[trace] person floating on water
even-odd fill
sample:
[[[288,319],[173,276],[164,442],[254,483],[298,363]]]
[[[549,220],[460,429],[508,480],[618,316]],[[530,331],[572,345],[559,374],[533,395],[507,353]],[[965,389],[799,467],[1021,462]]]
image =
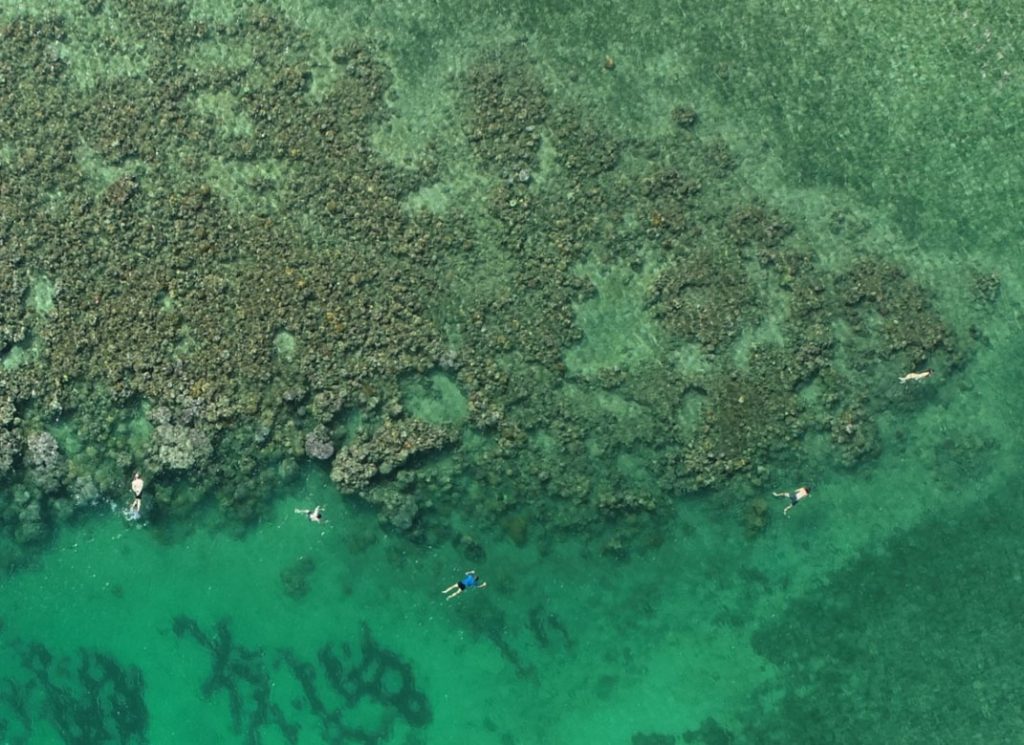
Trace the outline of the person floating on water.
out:
[[[295,509],[295,514],[304,514],[311,522],[318,523],[323,522],[323,510],[322,506],[318,505],[312,509]]]
[[[899,380],[902,384],[911,381],[916,381],[925,379],[931,376],[933,373],[933,369],[927,369],[921,372],[910,372],[900,377]]]
[[[145,483],[139,472],[135,472],[130,485],[131,490],[134,495],[134,499],[130,504],[125,514],[128,519],[133,520],[137,520],[141,516],[142,502],[141,494]]]
[[[463,578],[458,582],[445,589],[443,592],[446,596],[446,600],[450,600],[467,590],[475,588],[486,588],[487,582],[481,582],[476,574],[475,570],[468,570]]]
[[[787,491],[781,492],[773,492],[773,496],[787,498],[791,503],[784,508],[784,514],[787,518],[790,510],[800,501],[810,496],[811,492],[810,487],[802,486],[791,492]]]

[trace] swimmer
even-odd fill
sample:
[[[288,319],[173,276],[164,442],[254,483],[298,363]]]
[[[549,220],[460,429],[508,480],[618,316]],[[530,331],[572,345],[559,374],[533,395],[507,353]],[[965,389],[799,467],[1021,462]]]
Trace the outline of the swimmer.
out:
[[[144,486],[144,482],[139,472],[135,472],[130,486],[133,493],[135,494],[136,498],[139,498]]]
[[[928,369],[921,372],[911,372],[899,377],[900,384],[910,381],[916,381],[925,379],[931,376],[933,373],[933,369]]]
[[[809,487],[802,486],[791,492],[773,492],[773,496],[787,498],[791,503],[784,508],[784,516],[789,517],[789,511],[800,501],[810,496],[811,491]]]
[[[468,570],[462,580],[445,589],[443,592],[446,596],[446,600],[450,600],[469,589],[478,588],[482,589],[487,586],[487,582],[481,582],[477,576],[475,570]]]
[[[312,509],[303,509],[295,508],[295,514],[304,514],[311,522],[318,523],[323,522],[323,510],[322,506],[318,505]]]

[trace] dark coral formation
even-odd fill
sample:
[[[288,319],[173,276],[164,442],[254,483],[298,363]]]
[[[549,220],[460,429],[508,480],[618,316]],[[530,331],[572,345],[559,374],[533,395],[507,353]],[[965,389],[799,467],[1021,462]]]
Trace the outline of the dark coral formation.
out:
[[[317,651],[315,661],[308,660],[293,650],[267,650],[249,649],[234,642],[228,622],[218,622],[214,635],[210,636],[191,618],[179,615],[173,622],[174,633],[180,638],[190,638],[209,652],[212,672],[202,686],[202,693],[207,699],[226,695],[235,731],[252,743],[261,743],[266,738],[296,743],[305,723],[318,727],[319,741],[326,743],[378,743],[388,740],[397,721],[411,728],[423,728],[433,720],[429,699],[417,688],[412,666],[397,654],[379,644],[364,623],[358,645],[343,642],[339,645],[325,644]],[[299,697],[287,702],[277,701],[275,691],[297,691]],[[366,717],[367,710],[373,710],[378,716]],[[358,721],[352,714],[358,709]]]
[[[658,733],[635,733],[631,738],[631,745],[674,745],[678,742],[678,738],[673,735]]]
[[[723,727],[715,720],[711,718],[703,720],[700,727],[696,730],[684,733],[683,740],[686,743],[694,743],[697,745],[732,745],[737,742],[735,736]]]
[[[359,652],[354,652],[349,645],[342,645],[340,650],[333,650],[328,644],[321,648],[317,655],[325,677],[334,693],[340,698],[345,708],[351,708],[367,699],[396,712],[405,722],[414,727],[424,727],[433,720],[428,699],[416,687],[411,665],[395,654],[377,644],[364,623]],[[369,742],[378,741],[380,737],[366,733],[353,739]],[[331,719],[337,721],[341,710],[332,712]]]
[[[570,652],[575,648],[575,643],[568,629],[556,614],[547,610],[540,606],[533,606],[529,611],[527,624],[531,633],[539,645],[546,648],[555,643]]]
[[[93,745],[97,743],[118,743],[122,745],[141,745],[148,742],[148,710],[145,703],[145,687],[141,671],[135,666],[123,666],[114,658],[102,652],[80,649],[76,655],[57,657],[40,642],[28,644],[22,652],[22,662],[27,678],[3,678],[0,699],[4,708],[14,714],[14,720],[0,718],[0,735],[5,742],[22,743],[49,741],[54,731],[66,745]]]
[[[302,556],[290,565],[281,570],[280,575],[284,593],[294,600],[301,600],[309,594],[311,588],[309,583],[310,577],[316,569],[316,563],[311,557]]]
[[[208,700],[221,693],[226,694],[234,732],[245,736],[247,742],[260,743],[263,728],[276,728],[288,742],[297,742],[299,727],[288,721],[281,707],[270,698],[273,690],[271,671],[266,667],[264,650],[246,648],[234,643],[228,624],[223,620],[219,622],[212,637],[206,634],[193,619],[178,615],[173,622],[173,632],[178,638],[190,637],[209,652],[211,659],[211,671],[201,688],[202,695]]]

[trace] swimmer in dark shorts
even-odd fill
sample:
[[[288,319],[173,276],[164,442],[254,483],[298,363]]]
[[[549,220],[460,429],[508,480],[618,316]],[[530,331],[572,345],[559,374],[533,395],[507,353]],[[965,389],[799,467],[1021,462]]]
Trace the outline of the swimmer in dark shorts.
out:
[[[445,589],[443,592],[446,596],[446,600],[450,600],[467,590],[477,588],[483,589],[487,586],[487,582],[481,582],[476,574],[475,570],[468,570],[462,580]]]
[[[773,492],[773,496],[787,498],[791,503],[784,508],[784,515],[788,518],[789,512],[796,504],[810,495],[811,491],[810,487],[801,486],[792,492]]]

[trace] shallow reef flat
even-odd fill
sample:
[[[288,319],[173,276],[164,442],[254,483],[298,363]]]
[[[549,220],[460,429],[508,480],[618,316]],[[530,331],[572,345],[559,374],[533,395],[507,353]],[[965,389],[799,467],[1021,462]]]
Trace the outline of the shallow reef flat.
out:
[[[190,3],[108,1],[4,17],[0,50],[0,360],[0,525],[21,546],[44,542],[56,526],[109,499],[122,500],[132,471],[147,475],[147,517],[154,526],[175,526],[214,504],[226,520],[243,526],[263,515],[269,494],[307,467],[328,470],[341,495],[373,505],[385,527],[424,544],[454,541],[472,553],[476,534],[501,535],[518,544],[564,531],[584,532],[614,553],[659,541],[658,524],[682,497],[724,495],[751,536],[768,523],[764,494],[789,474],[859,464],[880,454],[880,417],[908,422],[937,398],[931,389],[894,386],[898,374],[931,365],[951,379],[971,357],[1000,290],[999,277],[979,270],[963,272],[962,292],[975,301],[971,314],[951,315],[895,244],[878,240],[880,229],[848,204],[826,206],[817,222],[758,192],[745,176],[740,157],[685,99],[664,107],[651,133],[624,132],[586,101],[564,93],[523,39],[476,49],[437,86],[444,127],[403,154],[396,135],[416,113],[400,101],[395,51],[365,29],[329,40],[270,4],[247,4],[217,17]],[[615,75],[611,57],[591,73]]]
[[[1024,314],[1020,256],[1022,19],[999,0],[731,3],[499,0],[20,0],[0,4],[0,743],[574,743],[690,744],[1015,742],[1022,728],[1019,462]],[[787,513],[772,492],[810,485],[814,497]],[[488,586],[446,600],[470,566]]]

